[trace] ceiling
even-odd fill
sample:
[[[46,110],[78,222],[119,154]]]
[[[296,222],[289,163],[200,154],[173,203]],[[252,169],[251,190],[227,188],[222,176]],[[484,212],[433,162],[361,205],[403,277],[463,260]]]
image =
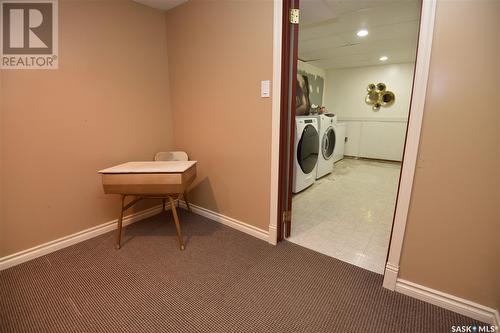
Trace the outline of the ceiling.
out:
[[[189,0],[133,0],[133,1],[158,9],[165,10],[165,11],[182,4],[188,1]]]
[[[308,63],[324,69],[333,69],[410,62],[415,61],[418,30],[420,15],[420,0],[301,0],[300,7],[299,46],[299,59]],[[365,37],[357,37],[356,32],[364,28],[370,33]],[[388,60],[383,62],[378,59],[383,56],[387,56]]]

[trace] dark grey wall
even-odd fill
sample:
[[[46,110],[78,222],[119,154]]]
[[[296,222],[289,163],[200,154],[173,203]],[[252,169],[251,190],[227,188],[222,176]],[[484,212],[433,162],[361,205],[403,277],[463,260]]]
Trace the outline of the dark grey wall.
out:
[[[310,94],[309,98],[310,98],[311,105],[313,104],[317,106],[323,106],[323,96],[324,82],[324,78],[320,76],[314,74],[308,73],[306,71],[299,69],[297,74],[305,75],[308,77]]]

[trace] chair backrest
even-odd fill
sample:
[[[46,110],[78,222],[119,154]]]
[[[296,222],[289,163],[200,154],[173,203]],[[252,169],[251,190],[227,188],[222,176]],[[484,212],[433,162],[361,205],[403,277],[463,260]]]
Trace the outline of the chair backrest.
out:
[[[188,160],[188,156],[186,152],[182,151],[174,151],[170,152],[159,152],[155,155],[154,160],[155,161],[186,161]]]

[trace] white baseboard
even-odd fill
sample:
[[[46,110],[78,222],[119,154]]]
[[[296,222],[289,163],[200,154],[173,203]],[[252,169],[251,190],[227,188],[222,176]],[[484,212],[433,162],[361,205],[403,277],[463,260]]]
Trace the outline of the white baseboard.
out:
[[[477,320],[500,327],[500,323],[498,310],[461,298],[408,281],[398,278],[395,287],[395,291],[406,295],[432,304]]]
[[[273,225],[270,225],[269,227],[269,231],[268,242],[273,245],[277,245],[277,226]]]
[[[48,242],[29,249],[0,258],[0,270],[3,270],[58,250],[75,244],[100,235],[116,229],[117,227],[117,219],[96,226],[49,242]],[[153,207],[124,217],[123,224],[125,226],[157,214],[162,211],[162,205],[158,205]],[[166,209],[170,209],[170,204],[166,204]]]
[[[393,265],[388,262],[387,261],[386,265],[383,282],[383,287],[392,291],[394,291],[396,286],[398,275],[399,267]]]
[[[238,220],[210,210],[190,203],[190,206],[193,213],[203,216],[214,221],[218,222],[235,229],[260,239],[265,241],[269,241],[269,232],[248,224]],[[180,206],[183,208],[188,208],[183,200],[179,200]]]
[[[0,258],[0,271],[39,257],[44,255],[89,239],[116,229],[117,227],[117,219],[96,226],[28,249]],[[269,233],[263,230],[235,219],[199,206],[191,204],[192,212],[208,218],[253,236],[269,242]],[[126,226],[154,215],[159,214],[162,210],[162,205],[158,205],[153,207],[124,217],[122,226]],[[180,205],[184,208],[186,208],[185,202],[180,200]],[[170,205],[168,202],[165,208],[170,210]]]

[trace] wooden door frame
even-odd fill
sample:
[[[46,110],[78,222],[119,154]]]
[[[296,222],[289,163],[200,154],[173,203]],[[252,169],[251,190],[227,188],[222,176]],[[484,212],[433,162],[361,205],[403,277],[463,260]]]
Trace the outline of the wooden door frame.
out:
[[[295,141],[295,132],[296,120],[295,116],[296,100],[292,97],[296,95],[296,85],[298,53],[298,24],[291,24],[289,21],[289,15],[284,15],[282,22],[282,66],[281,89],[280,118],[280,135],[279,176],[279,187],[280,189],[278,197],[278,219],[282,222],[278,224],[278,241],[291,236],[291,217],[292,193]],[[283,13],[289,13],[291,9],[299,9],[299,0],[285,0],[283,3]],[[283,214],[288,211],[288,219],[284,220]],[[290,62],[295,63],[290,70]],[[285,201],[285,196],[290,199]],[[289,170],[288,176],[285,170]],[[293,39],[293,45],[290,44]]]
[[[392,231],[387,261],[384,275],[383,286],[388,289],[395,290],[397,286],[400,260],[410,201],[417,159],[424,109],[432,46],[435,16],[437,0],[422,0],[422,7],[413,86],[405,145]],[[281,109],[281,100],[283,93],[281,89],[285,77],[282,72],[285,59],[282,50],[287,45],[281,45],[284,41],[283,18],[284,13],[288,19],[288,11],[284,11],[284,3],[290,0],[274,0],[273,72],[273,87],[272,128],[271,185],[271,204],[269,234],[269,243],[276,244],[281,238],[282,233],[281,226],[281,217],[283,206],[280,202],[283,190],[280,185],[283,178],[282,171],[280,167],[280,158],[287,147],[283,146],[283,142],[280,138],[280,128],[284,125],[282,120],[284,113]]]
[[[290,78],[296,77],[297,70],[296,65],[290,73],[289,68],[290,57],[297,58],[297,43],[294,44],[294,48],[290,49],[290,34],[296,41],[298,37],[298,25],[289,24],[289,16],[282,13],[289,13],[290,8],[298,8],[299,0],[274,0],[273,64],[273,103],[271,182],[271,196],[270,213],[271,219],[269,229],[269,242],[275,244],[283,239],[285,235],[283,218],[283,212],[291,209],[291,200],[286,205],[285,195],[291,196],[291,185],[293,181],[293,173],[286,174],[287,167],[293,169],[293,161],[295,117],[288,114],[288,107],[291,106],[290,110],[294,110],[296,101],[288,97],[295,95],[296,86],[292,84],[291,91],[288,90]],[[287,225],[286,236],[290,236],[290,224]],[[290,132],[288,137],[288,127]]]

